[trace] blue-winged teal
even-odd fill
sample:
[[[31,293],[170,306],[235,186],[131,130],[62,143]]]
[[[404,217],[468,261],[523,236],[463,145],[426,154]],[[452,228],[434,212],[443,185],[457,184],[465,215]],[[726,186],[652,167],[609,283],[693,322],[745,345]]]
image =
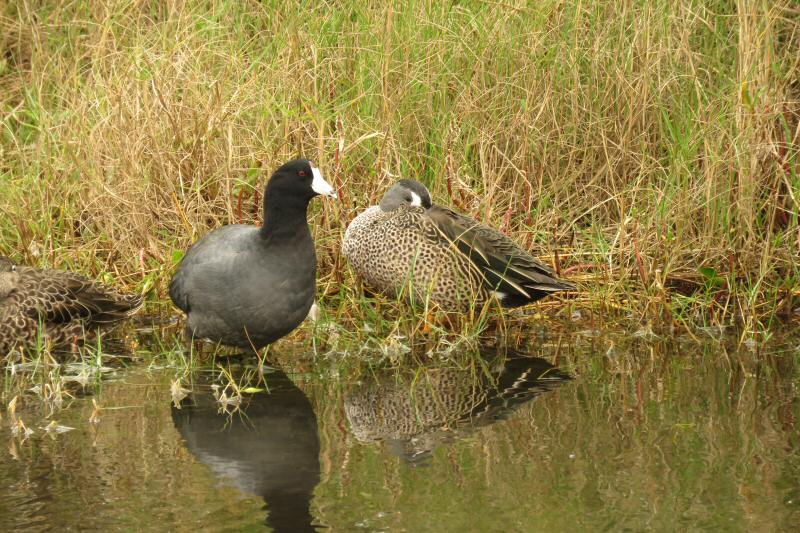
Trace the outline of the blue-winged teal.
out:
[[[142,299],[140,295],[123,293],[81,275],[65,271],[17,265],[9,258],[0,257],[0,357],[5,357],[14,347],[30,345],[36,341],[41,324],[44,337],[54,346],[68,344],[82,339],[86,333],[93,333],[97,328],[129,317],[141,307]]]
[[[433,204],[428,190],[418,181],[403,179],[386,192],[379,206],[369,207],[349,224],[343,242],[343,252],[356,272],[369,286],[393,296],[406,292],[419,302],[428,299],[446,311],[464,311],[481,305],[495,296],[504,307],[516,307],[533,302],[555,292],[574,289],[571,283],[558,279],[554,271],[540,262],[498,230],[447,208]]]
[[[226,345],[258,349],[288,334],[305,319],[314,301],[316,286],[316,253],[307,220],[307,206],[315,195],[336,196],[333,187],[324,180],[320,171],[309,160],[299,159],[284,164],[271,177],[266,187],[264,202],[265,215],[263,227],[238,224],[216,229],[191,246],[172,278],[169,289],[171,300],[188,315],[187,329],[191,337],[208,339]]]

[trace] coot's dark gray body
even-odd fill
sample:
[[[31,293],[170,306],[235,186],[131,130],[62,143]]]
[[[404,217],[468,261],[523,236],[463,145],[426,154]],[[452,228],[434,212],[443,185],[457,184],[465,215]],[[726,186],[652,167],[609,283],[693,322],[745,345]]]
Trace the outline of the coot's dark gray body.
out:
[[[183,259],[170,284],[170,299],[188,315],[187,329],[194,338],[203,338],[231,346],[259,349],[288,334],[303,321],[314,301],[316,272],[316,253],[307,221],[308,202],[319,193],[335,197],[333,189],[322,177],[318,169],[308,160],[294,160],[280,167],[269,181],[265,194],[265,225],[260,228],[248,225],[230,225],[215,230],[193,245]]]
[[[220,228],[194,245],[186,255],[171,285],[171,296],[176,305],[187,312],[189,329],[195,337],[211,339],[231,346],[260,348],[288,334],[302,322],[314,301],[316,268],[315,248],[304,220],[293,239],[281,240],[273,246],[254,226],[233,225]]]

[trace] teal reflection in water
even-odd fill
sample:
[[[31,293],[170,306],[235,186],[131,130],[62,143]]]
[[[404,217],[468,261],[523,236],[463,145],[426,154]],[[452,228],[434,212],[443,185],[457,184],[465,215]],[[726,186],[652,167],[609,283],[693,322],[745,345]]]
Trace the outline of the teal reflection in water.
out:
[[[349,390],[344,399],[345,412],[353,434],[361,442],[385,441],[392,453],[412,463],[417,463],[430,458],[433,451],[439,444],[450,442],[474,428],[484,426],[503,418],[519,406],[552,389],[569,379],[567,375],[542,358],[517,356],[499,361],[488,361],[490,367],[420,367],[398,371],[389,370],[373,374]]]

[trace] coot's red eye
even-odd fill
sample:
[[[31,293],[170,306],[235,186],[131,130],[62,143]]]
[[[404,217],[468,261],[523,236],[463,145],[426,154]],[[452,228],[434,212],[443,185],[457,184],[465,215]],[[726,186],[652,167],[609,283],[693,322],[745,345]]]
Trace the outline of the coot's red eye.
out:
[[[299,170],[298,172],[298,176],[303,177],[307,176],[306,175],[306,172],[303,170]]]

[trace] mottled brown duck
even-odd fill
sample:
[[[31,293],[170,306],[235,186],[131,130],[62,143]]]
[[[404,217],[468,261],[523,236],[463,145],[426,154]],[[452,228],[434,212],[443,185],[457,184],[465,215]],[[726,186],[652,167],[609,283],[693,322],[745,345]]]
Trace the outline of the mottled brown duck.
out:
[[[432,203],[429,191],[419,182],[403,178],[387,192],[379,205],[368,208],[350,223],[345,233],[342,250],[358,276],[373,288],[392,296],[404,295],[417,302],[428,301],[449,312],[465,311],[481,306],[495,297],[503,307],[518,307],[538,300],[556,292],[575,289],[574,285],[558,278],[553,270],[536,259],[499,230],[449,209]]]
[[[99,328],[129,317],[141,307],[142,299],[140,295],[121,293],[112,288],[76,273],[51,269],[41,269],[17,264],[9,258],[0,257],[0,359],[16,348],[35,345],[40,336],[45,339],[53,346],[65,346],[79,341]]]

